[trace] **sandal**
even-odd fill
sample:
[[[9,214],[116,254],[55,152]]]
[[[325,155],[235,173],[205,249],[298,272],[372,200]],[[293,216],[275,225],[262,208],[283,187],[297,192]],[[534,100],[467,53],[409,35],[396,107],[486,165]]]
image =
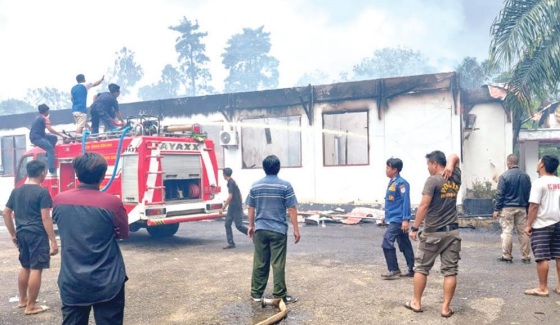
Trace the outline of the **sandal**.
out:
[[[423,310],[422,308],[418,309],[417,309],[412,306],[412,302],[410,301],[409,301],[404,304],[404,307],[416,313],[420,313],[424,311]]]

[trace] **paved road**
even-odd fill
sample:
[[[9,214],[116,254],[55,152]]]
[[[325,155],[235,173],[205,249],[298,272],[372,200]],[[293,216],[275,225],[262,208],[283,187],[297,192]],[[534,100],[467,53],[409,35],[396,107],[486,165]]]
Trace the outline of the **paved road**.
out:
[[[424,300],[425,313],[415,314],[401,307],[412,295],[412,279],[384,281],[378,276],[386,270],[380,244],[384,229],[371,224],[349,225],[327,224],[325,228],[318,226],[302,226],[302,241],[296,245],[290,240],[287,267],[288,292],[299,297],[300,301],[289,306],[289,315],[281,324],[558,324],[560,319],[560,295],[553,293],[547,298],[523,296],[523,290],[536,284],[535,265],[520,264],[517,254],[515,263],[507,265],[496,261],[500,248],[498,231],[484,229],[462,230],[463,248],[458,287],[452,306],[457,313],[447,321],[439,316],[442,278],[438,271],[439,263],[429,278]],[[153,240],[143,229],[121,244],[130,279],[126,288],[125,324],[253,324],[273,314],[274,310],[254,306],[249,299],[253,247],[249,239],[235,232],[237,248],[233,250],[221,250],[225,243],[224,222],[219,221],[184,223],[175,237],[162,240]],[[0,324],[61,324],[60,305],[56,283],[60,262],[60,256],[53,257],[51,269],[44,272],[40,301],[52,308],[49,312],[33,316],[24,316],[9,299],[17,293],[17,253],[0,222],[0,275],[3,280],[0,289]],[[556,271],[552,267],[550,277],[550,289],[556,284]],[[404,265],[402,254],[399,262]]]

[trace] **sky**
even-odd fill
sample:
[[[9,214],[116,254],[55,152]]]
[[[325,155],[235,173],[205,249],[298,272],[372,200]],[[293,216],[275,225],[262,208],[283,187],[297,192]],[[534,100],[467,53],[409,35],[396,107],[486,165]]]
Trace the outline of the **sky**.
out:
[[[0,101],[12,98],[23,99],[29,88],[55,87],[68,92],[75,83],[75,76],[80,73],[85,74],[87,81],[93,82],[100,78],[114,62],[116,52],[125,46],[134,51],[136,60],[143,68],[145,75],[136,88],[157,82],[165,64],[176,64],[175,39],[179,34],[167,28],[172,25],[178,25],[182,17],[200,22],[200,30],[208,33],[205,42],[213,86],[221,92],[227,73],[221,62],[221,56],[231,36],[242,32],[243,28],[257,28],[264,25],[264,32],[269,32],[272,46],[270,54],[279,60],[280,88],[291,87],[306,73],[321,69],[335,79],[342,72],[350,72],[355,65],[378,49],[398,46],[421,51],[440,72],[452,71],[464,56],[473,56],[483,60],[488,57],[491,24],[503,6],[503,0],[265,0],[160,0],[156,1],[136,0],[99,0],[92,2],[69,0],[0,0]],[[138,100],[132,94],[124,102]]]

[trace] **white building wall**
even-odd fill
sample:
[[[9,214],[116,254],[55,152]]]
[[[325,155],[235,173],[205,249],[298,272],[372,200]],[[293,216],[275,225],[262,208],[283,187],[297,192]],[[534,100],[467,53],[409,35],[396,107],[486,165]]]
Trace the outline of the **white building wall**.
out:
[[[463,189],[471,189],[474,182],[478,181],[482,182],[489,181],[493,182],[493,188],[496,188],[499,176],[507,169],[506,164],[506,156],[513,153],[512,142],[512,123],[507,121],[507,116],[502,106],[498,103],[486,103],[484,104],[475,105],[469,113],[477,116],[474,130],[473,130],[468,139],[465,139],[463,145]],[[466,130],[464,136],[467,134],[468,130]]]

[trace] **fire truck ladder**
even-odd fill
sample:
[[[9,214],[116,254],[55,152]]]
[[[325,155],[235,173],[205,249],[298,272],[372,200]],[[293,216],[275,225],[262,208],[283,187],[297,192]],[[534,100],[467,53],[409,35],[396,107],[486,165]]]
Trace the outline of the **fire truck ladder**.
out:
[[[164,157],[158,153],[157,155],[152,154],[145,156],[145,159],[148,160],[153,158],[157,159],[158,167],[158,171],[147,171],[147,175],[156,175],[156,183],[154,186],[147,186],[146,189],[148,190],[152,189],[155,191],[160,191],[160,193],[162,200],[161,202],[150,202],[153,204],[164,204],[165,194],[165,187],[163,184],[163,177],[165,173],[161,168],[161,159]],[[146,148],[152,151],[156,150],[161,141],[157,141],[151,140],[149,144]],[[159,178],[160,184],[157,184]],[[157,177],[158,175],[161,177]]]

